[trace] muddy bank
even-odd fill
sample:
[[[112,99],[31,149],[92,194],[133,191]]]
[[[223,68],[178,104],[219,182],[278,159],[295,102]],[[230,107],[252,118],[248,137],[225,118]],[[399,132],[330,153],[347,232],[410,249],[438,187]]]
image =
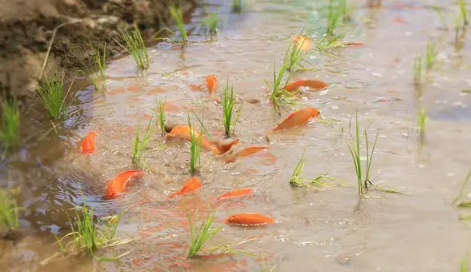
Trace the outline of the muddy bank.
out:
[[[6,90],[22,98],[33,96],[48,49],[50,40],[56,32],[51,48],[46,69],[46,73],[55,69],[64,69],[69,75],[82,68],[90,59],[90,45],[96,48],[102,48],[104,42],[107,43],[108,56],[113,57],[122,50],[115,40],[119,40],[119,30],[136,23],[141,29],[157,29],[169,21],[168,7],[172,0],[142,0],[138,1],[130,0],[0,0],[0,90]],[[183,0],[184,9],[188,14],[195,6],[195,0]]]

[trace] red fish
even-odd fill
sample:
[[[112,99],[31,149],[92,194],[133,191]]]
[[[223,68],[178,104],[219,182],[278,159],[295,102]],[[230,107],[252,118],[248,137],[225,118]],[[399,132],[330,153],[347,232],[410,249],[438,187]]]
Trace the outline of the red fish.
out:
[[[306,124],[309,120],[311,118],[318,116],[320,112],[316,109],[312,107],[305,107],[288,115],[283,121],[274,128],[273,127],[273,131],[282,130],[295,127],[301,125]]]
[[[185,139],[183,140],[191,141],[191,130],[189,126],[187,125],[180,125],[173,127],[171,131],[166,135],[167,139],[176,138]],[[208,150],[210,150],[216,153],[218,152],[216,147],[211,144],[204,135],[201,135],[199,131],[195,129],[195,131],[194,129],[196,139],[199,140],[200,134],[201,136],[201,143],[202,147]]]
[[[214,95],[216,90],[218,86],[218,82],[216,76],[212,74],[207,76],[206,76],[205,80],[207,88],[208,88],[208,92],[209,92],[212,98],[214,98]]]
[[[298,47],[299,50],[304,51],[308,51],[312,49],[314,45],[314,42],[310,39],[307,37],[303,35],[298,35],[300,36],[296,36],[292,39],[295,41],[295,46]]]
[[[259,146],[250,146],[243,149],[239,151],[238,151],[237,155],[240,157],[244,157],[249,156],[258,152],[262,150],[268,149],[270,147],[265,145],[261,145]]]
[[[88,133],[84,139],[83,139],[81,144],[82,152],[86,154],[93,154],[96,148],[94,140],[96,135],[97,135],[97,132],[93,131],[92,131]]]
[[[126,191],[127,184],[130,179],[136,177],[142,177],[144,174],[144,172],[139,170],[128,170],[121,173],[110,180],[108,181],[106,191],[104,197],[105,200],[113,199],[117,197]]]
[[[218,152],[219,154],[223,154],[231,150],[232,148],[233,147],[239,143],[239,139],[224,139],[219,141],[218,140],[217,146]]]
[[[322,89],[327,87],[329,85],[328,84],[322,81],[318,80],[300,80],[288,84],[285,86],[285,90],[289,92],[295,91],[301,87],[309,87],[315,89]]]
[[[230,191],[222,195],[215,199],[223,200],[236,197],[241,197],[252,193],[253,191],[253,189],[249,188],[241,188],[243,189],[239,189],[231,191]]]
[[[181,189],[176,192],[169,195],[168,197],[171,198],[176,197],[174,196],[190,193],[198,189],[202,186],[200,181],[197,177],[191,176],[193,177],[188,178],[186,182]]]
[[[272,218],[260,214],[250,213],[246,213],[244,214],[239,214],[233,215],[224,220],[224,223],[229,224],[241,225],[245,225],[256,226],[269,224],[277,222]]]
[[[365,44],[361,42],[348,42],[343,44],[348,47],[349,46],[364,46]]]

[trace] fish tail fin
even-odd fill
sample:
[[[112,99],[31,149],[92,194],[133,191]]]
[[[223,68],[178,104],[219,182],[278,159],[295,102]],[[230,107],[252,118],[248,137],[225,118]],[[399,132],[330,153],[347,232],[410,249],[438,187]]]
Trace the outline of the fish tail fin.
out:
[[[169,195],[168,198],[170,199],[176,196],[177,194],[178,193],[173,193]]]

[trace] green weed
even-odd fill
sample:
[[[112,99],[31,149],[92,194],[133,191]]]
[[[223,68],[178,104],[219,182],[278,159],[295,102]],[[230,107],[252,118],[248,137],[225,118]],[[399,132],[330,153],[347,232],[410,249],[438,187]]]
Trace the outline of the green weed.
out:
[[[423,143],[425,138],[425,128],[427,120],[426,111],[423,107],[418,114],[417,117],[417,130],[419,135],[419,139],[420,143]]]
[[[325,53],[329,53],[334,49],[339,48],[344,46],[344,44],[341,40],[343,39],[344,35],[336,35],[331,37],[325,36],[323,38],[316,42],[316,49],[318,52]]]
[[[187,32],[184,24],[183,15],[183,11],[181,5],[178,7],[177,7],[172,4],[170,7],[170,13],[173,19],[177,25],[177,29],[178,28],[183,42],[187,42],[188,40]]]
[[[20,128],[20,114],[19,107],[15,99],[9,100],[5,98],[0,101],[1,110],[0,131],[0,140],[2,144],[3,149],[3,153],[2,158],[6,155],[7,151],[13,147],[18,145],[21,141]]]
[[[469,25],[468,17],[466,7],[466,0],[458,0],[459,7],[460,11],[460,17],[462,22],[462,26],[466,26]]]
[[[223,110],[223,122],[225,130],[225,134],[227,138],[231,136],[231,127],[233,127],[232,133],[234,133],[236,124],[238,120],[238,118],[234,115],[236,114],[234,106],[235,102],[235,97],[233,84],[229,86],[229,79],[226,84],[227,85],[223,87],[223,93],[221,101],[221,105]]]
[[[327,37],[334,37],[334,33],[339,24],[340,20],[339,20],[342,13],[342,8],[340,8],[335,4],[336,0],[329,0],[329,5],[327,21],[326,33]]]
[[[219,17],[217,12],[212,12],[214,13],[208,13],[208,14],[201,22],[202,26],[208,31],[210,35],[213,35],[218,34]]]
[[[47,110],[50,117],[51,118],[56,120],[61,118],[64,114],[67,108],[66,101],[65,101],[68,95],[73,84],[73,81],[70,85],[67,91],[64,90],[64,82],[65,74],[62,72],[59,76],[55,71],[50,77],[45,79],[39,87],[38,91],[37,91],[41,102]]]
[[[166,129],[165,125],[166,121],[165,104],[165,98],[164,100],[160,100],[160,99],[156,102],[158,102],[158,106],[156,114],[158,119],[158,124],[161,131],[161,135],[164,136],[166,133]]]
[[[417,86],[421,85],[422,81],[423,73],[422,59],[419,55],[415,60],[414,62],[413,71],[413,76],[414,84]]]
[[[135,164],[139,163],[141,160],[143,155],[147,149],[148,144],[150,140],[150,137],[153,131],[151,127],[151,125],[153,117],[149,120],[149,121],[142,139],[140,137],[141,132],[140,131],[140,123],[139,121],[138,126],[136,131],[136,135],[133,143],[132,156],[132,163]]]
[[[425,67],[427,70],[431,69],[436,62],[436,58],[438,54],[434,43],[430,41],[427,43],[427,47],[425,59]]]
[[[234,13],[240,14],[242,12],[243,8],[243,0],[233,0],[231,6],[231,11]]]
[[[466,191],[468,186],[468,184],[471,179],[471,168],[470,170],[465,178],[465,179],[461,187],[459,194],[454,200],[452,203],[457,206],[463,206],[462,203],[462,199],[470,193],[471,193],[471,191]]]
[[[441,8],[435,5],[433,7],[434,10],[437,14],[438,15],[441,22],[446,30],[448,30],[448,26],[446,21],[441,11]]]
[[[199,137],[198,135],[197,137],[198,133],[194,128],[191,122],[189,115],[188,116],[188,124],[190,128],[190,174],[192,175],[196,175],[201,165],[201,149],[203,133],[199,133]]]
[[[84,69],[84,74],[88,76],[96,90],[104,90],[105,85],[104,82],[106,78],[105,72],[106,68],[106,41],[103,46],[102,53],[99,49],[92,47],[92,54],[91,52],[93,62],[92,65],[92,69],[89,69],[85,63],[83,63]]]
[[[195,222],[193,222],[189,213],[187,211],[187,216],[190,228],[190,243],[187,257],[190,258],[195,257],[200,251],[206,242],[219,232],[223,227],[214,228],[212,226],[215,214],[215,213],[208,214],[207,218],[200,223],[199,227],[196,226]]]
[[[129,240],[117,239],[115,237],[116,231],[124,212],[118,214],[113,216],[102,218],[97,218],[94,213],[94,209],[87,207],[84,202],[83,206],[79,206],[75,208],[75,223],[67,213],[67,215],[71,229],[71,232],[67,234],[60,239],[56,237],[58,245],[59,245],[62,253],[74,254],[78,254],[84,251],[88,252],[90,256],[93,256],[95,251],[107,247],[123,244],[129,242]]]
[[[11,191],[7,191],[1,188],[0,189],[0,229],[8,233],[9,232],[16,231],[19,227],[19,222],[18,211],[19,209],[15,198],[15,194]]]
[[[273,80],[272,86],[265,80],[266,85],[270,91],[270,95],[269,98],[273,105],[276,111],[279,111],[281,107],[288,105],[294,105],[296,102],[292,94],[284,89],[288,82],[290,77],[290,74],[282,86],[283,79],[288,67],[288,55],[289,51],[286,51],[285,57],[282,65],[277,74],[276,69],[276,65],[274,61]]]
[[[137,26],[134,26],[134,30],[130,33],[126,32],[121,32],[122,38],[125,42],[125,46],[122,47],[132,56],[139,70],[147,70],[149,67],[149,59],[147,49],[143,38]]]

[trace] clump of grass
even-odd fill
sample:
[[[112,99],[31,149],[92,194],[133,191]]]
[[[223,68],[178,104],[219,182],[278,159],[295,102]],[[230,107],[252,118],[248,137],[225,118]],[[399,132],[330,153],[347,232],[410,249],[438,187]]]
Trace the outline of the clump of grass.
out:
[[[418,114],[417,117],[417,130],[419,135],[419,139],[420,143],[423,143],[425,138],[425,127],[427,120],[426,111],[423,107]]]
[[[39,97],[42,103],[47,110],[50,117],[51,118],[56,120],[61,118],[64,114],[67,108],[66,101],[65,101],[68,95],[73,84],[71,83],[67,91],[64,90],[64,81],[65,75],[63,71],[60,75],[55,72],[49,77],[45,79],[39,87],[38,92]]]
[[[417,86],[421,85],[423,76],[423,72],[422,59],[419,55],[415,60],[414,62],[413,71],[413,76],[414,84]]]
[[[462,26],[466,26],[469,25],[469,24],[466,7],[466,0],[458,0],[458,3],[460,11],[460,15],[459,17],[462,22]]]
[[[97,49],[93,48],[93,64],[95,71],[99,71],[89,76],[96,90],[99,90],[104,88],[104,82],[106,78],[105,74],[106,64],[106,41],[103,46],[102,53]],[[100,81],[102,82],[101,86],[99,85]]]
[[[191,122],[189,115],[188,116],[188,124],[190,128],[190,173],[191,175],[195,175],[198,173],[198,169],[200,169],[201,163],[201,150],[202,140],[203,134],[201,133],[198,134],[195,130]]]
[[[334,33],[339,24],[340,20],[339,20],[342,13],[342,8],[340,8],[335,4],[335,0],[330,0],[329,3],[328,15],[327,20],[326,35],[329,37],[334,37]]]
[[[7,191],[1,188],[0,189],[0,229],[6,233],[10,233],[16,231],[19,227],[19,220],[18,213],[19,209],[15,198],[15,194],[11,191]]]
[[[139,121],[138,126],[136,131],[136,135],[133,143],[132,156],[132,163],[135,164],[139,163],[141,160],[143,155],[147,149],[148,144],[150,140],[150,137],[153,131],[151,128],[151,125],[153,117],[149,120],[149,121],[145,131],[144,135],[141,140],[140,133],[141,135],[140,128],[140,123]]]
[[[446,30],[448,30],[448,26],[444,17],[441,11],[441,8],[435,5],[433,7],[434,10],[437,14],[438,15],[441,22]]]
[[[21,142],[20,127],[20,114],[19,107],[15,99],[9,100],[5,98],[0,101],[1,110],[0,125],[0,140],[2,144],[3,150],[2,158],[4,157],[8,150],[17,145]]]
[[[240,14],[242,12],[243,8],[243,0],[233,0],[231,6],[231,11],[234,13]]]
[[[59,245],[62,253],[73,254],[78,254],[85,251],[92,257],[96,251],[103,248],[123,244],[130,241],[129,240],[117,239],[115,237],[116,231],[124,212],[118,214],[113,216],[102,218],[97,218],[94,213],[94,209],[87,207],[84,202],[83,206],[79,206],[75,208],[75,221],[67,214],[68,219],[71,227],[71,232],[67,234],[60,239],[56,237],[58,245]]]
[[[149,67],[149,59],[147,49],[143,38],[137,26],[134,26],[134,30],[130,33],[126,32],[122,32],[122,38],[125,42],[124,49],[131,55],[135,62],[139,70],[147,70]]]
[[[464,207],[462,206],[468,206],[463,204],[470,203],[469,201],[462,201],[464,197],[468,195],[471,191],[466,191],[468,186],[468,184],[471,179],[471,168],[470,170],[465,178],[465,179],[462,185],[458,196],[454,199],[453,203],[454,205]]]
[[[355,135],[351,141],[345,141],[351,154],[357,179],[358,194],[362,197],[365,193],[365,189],[368,189],[370,185],[373,185],[370,179],[370,172],[373,159],[374,152],[379,134],[379,131],[376,136],[370,153],[369,144],[368,133],[367,129],[364,130],[366,152],[366,164],[364,170],[363,167],[361,158],[362,154],[360,147],[360,142],[361,142],[359,125],[358,116],[358,111],[357,109],[355,120]]]
[[[306,159],[304,155],[305,154],[305,150],[304,150],[300,159],[293,171],[292,175],[290,179],[290,185],[296,187],[300,187],[305,185],[302,177],[300,177],[300,173],[301,174],[303,170],[305,165]]]
[[[201,22],[202,26],[208,31],[210,35],[214,35],[218,34],[219,17],[217,12],[212,12],[214,13],[208,13],[208,14]]]
[[[218,227],[216,228],[212,227],[213,222],[215,213],[208,214],[207,218],[200,223],[198,228],[195,223],[191,218],[190,214],[187,211],[187,216],[190,228],[190,244],[187,257],[190,258],[195,257],[200,251],[206,242],[219,232],[223,227]]]
[[[281,107],[288,105],[293,105],[296,103],[292,94],[284,89],[290,79],[290,74],[286,79],[285,83],[282,83],[283,79],[288,67],[288,55],[289,51],[286,51],[285,57],[282,65],[280,69],[277,74],[276,65],[274,61],[273,82],[271,86],[265,79],[265,83],[270,91],[270,95],[269,97],[276,111],[279,111]]]
[[[165,99],[163,100],[158,99],[160,100],[157,101],[158,105],[157,112],[156,112],[158,120],[158,125],[161,131],[161,135],[164,136],[166,133],[166,129],[165,125],[166,121],[165,104]]]
[[[333,49],[342,47],[345,45],[344,44],[341,40],[343,39],[344,35],[336,35],[332,37],[324,36],[323,38],[316,42],[316,50],[319,52],[326,53],[330,53]]]
[[[183,11],[181,5],[178,7],[177,7],[172,4],[170,7],[170,13],[173,19],[177,25],[177,29],[178,28],[183,42],[187,42],[188,40],[187,32],[184,24],[183,15]]]
[[[229,79],[226,84],[223,88],[223,93],[221,101],[221,105],[223,110],[223,121],[225,132],[226,137],[230,137],[235,131],[235,127],[240,116],[240,115],[234,116],[236,115],[236,111],[234,107],[235,103],[235,96],[234,89],[233,85],[229,85]],[[232,126],[232,132],[230,131]]]
[[[433,42],[429,41],[427,44],[427,47],[425,59],[425,68],[428,70],[430,70],[433,66],[435,64],[438,53],[436,49],[435,45]]]

